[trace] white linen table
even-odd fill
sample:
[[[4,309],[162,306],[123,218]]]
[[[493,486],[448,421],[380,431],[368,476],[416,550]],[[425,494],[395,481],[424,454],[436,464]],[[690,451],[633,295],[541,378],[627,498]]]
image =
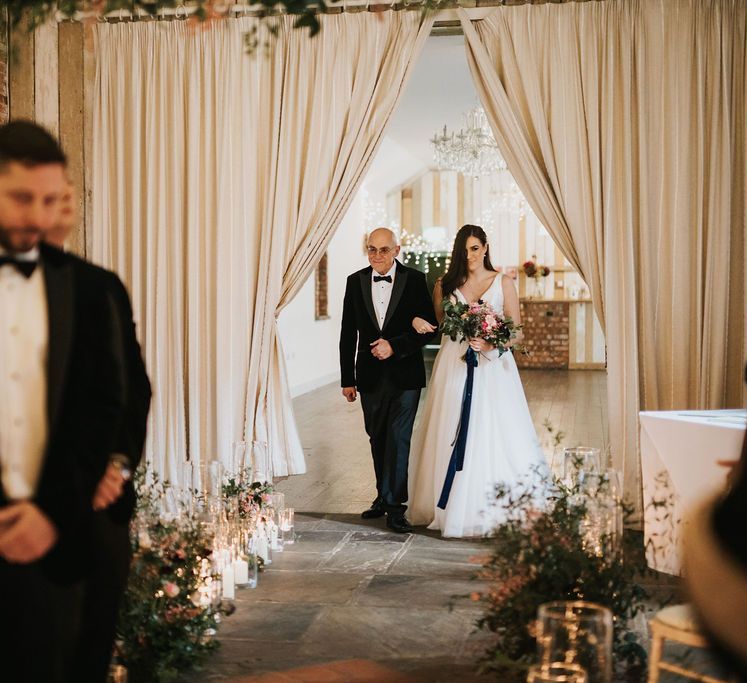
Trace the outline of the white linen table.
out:
[[[648,566],[654,569],[671,574],[680,574],[680,528],[684,515],[702,499],[716,493],[725,486],[727,470],[716,462],[720,460],[734,460],[740,456],[747,420],[747,410],[693,410],[689,411],[644,411],[639,413],[644,515],[644,536]]]

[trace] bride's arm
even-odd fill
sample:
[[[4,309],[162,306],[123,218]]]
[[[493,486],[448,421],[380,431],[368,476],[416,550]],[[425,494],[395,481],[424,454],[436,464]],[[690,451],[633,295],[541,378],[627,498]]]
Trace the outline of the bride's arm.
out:
[[[512,279],[506,275],[502,275],[502,285],[504,301],[504,316],[511,318],[515,325],[521,325],[521,321],[520,304],[517,292]],[[506,345],[510,347],[520,342],[523,338],[523,332],[519,330],[515,338]]]
[[[444,316],[443,303],[442,278],[438,278],[435,283],[433,293],[433,303],[437,320],[440,326]]]

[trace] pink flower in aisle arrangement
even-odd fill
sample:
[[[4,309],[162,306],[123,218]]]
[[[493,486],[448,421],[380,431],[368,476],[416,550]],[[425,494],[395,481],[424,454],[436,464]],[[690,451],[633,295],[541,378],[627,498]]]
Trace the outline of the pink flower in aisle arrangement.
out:
[[[174,598],[178,596],[180,592],[179,586],[172,582],[164,582],[164,586],[163,589],[165,594],[170,598]]]

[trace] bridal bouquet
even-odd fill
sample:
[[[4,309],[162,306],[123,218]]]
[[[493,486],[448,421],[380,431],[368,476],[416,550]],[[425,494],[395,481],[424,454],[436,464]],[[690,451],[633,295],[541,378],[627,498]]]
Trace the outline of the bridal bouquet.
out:
[[[481,338],[494,346],[499,352],[499,356],[508,351],[511,340],[515,339],[521,326],[515,324],[510,317],[502,317],[495,311],[491,305],[481,300],[472,304],[466,304],[445,299],[443,302],[444,318],[441,324],[441,332],[448,336],[454,341],[464,341],[474,338]],[[514,344],[513,349],[522,350]]]

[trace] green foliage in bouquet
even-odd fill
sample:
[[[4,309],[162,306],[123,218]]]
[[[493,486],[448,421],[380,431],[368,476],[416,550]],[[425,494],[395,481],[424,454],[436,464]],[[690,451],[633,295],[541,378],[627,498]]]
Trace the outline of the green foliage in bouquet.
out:
[[[530,664],[536,661],[535,621],[538,605],[557,600],[585,600],[610,607],[614,618],[613,655],[617,672],[628,680],[640,680],[645,671],[646,653],[628,624],[643,609],[646,592],[636,581],[636,577],[647,571],[644,561],[628,559],[641,556],[626,548],[615,557],[601,557],[585,549],[581,523],[587,511],[574,490],[557,485],[552,490],[551,498],[542,509],[536,503],[543,497],[532,487],[496,487],[496,502],[505,513],[505,521],[497,527],[489,542],[492,549],[477,577],[488,580],[488,590],[473,594],[473,599],[482,601],[486,610],[477,623],[479,628],[493,632],[497,638],[486,653],[481,666],[486,670],[496,672],[501,681],[524,681]]]
[[[444,299],[442,305],[444,313],[444,317],[441,326],[441,332],[447,336],[453,341],[461,341],[464,337],[464,332],[465,322],[467,318],[469,307],[468,305],[457,301],[455,302],[449,299]]]
[[[130,680],[159,682],[173,680],[181,672],[195,667],[217,644],[210,636],[217,627],[216,613],[205,600],[205,573],[211,553],[212,539],[196,519],[187,516],[168,522],[158,519],[156,504],[160,491],[160,487],[145,487],[141,475],[138,480],[140,501],[132,539],[133,557],[128,584],[118,623],[118,656],[128,669]]]

